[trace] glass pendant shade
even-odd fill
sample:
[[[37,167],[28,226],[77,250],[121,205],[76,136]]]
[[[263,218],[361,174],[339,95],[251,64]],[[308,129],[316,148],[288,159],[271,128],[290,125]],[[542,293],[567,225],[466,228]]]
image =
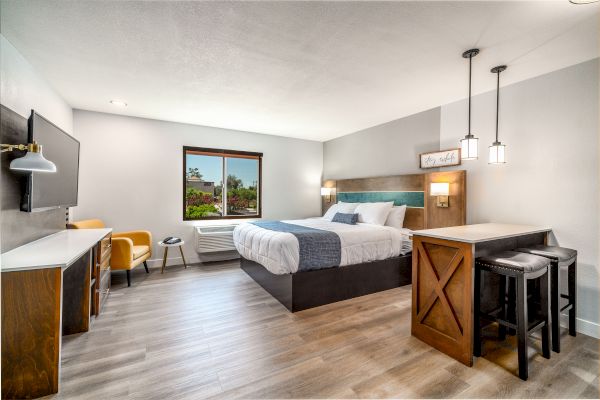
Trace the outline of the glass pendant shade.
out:
[[[17,158],[11,161],[10,165],[10,169],[19,171],[50,172],[48,173],[56,172],[56,165],[52,162],[44,158],[41,150],[38,152],[28,151],[23,157]]]
[[[478,139],[473,135],[466,135],[461,141],[461,160],[474,160],[478,159]]]
[[[499,142],[494,142],[489,148],[489,164],[501,164],[506,163],[505,154],[505,146]]]

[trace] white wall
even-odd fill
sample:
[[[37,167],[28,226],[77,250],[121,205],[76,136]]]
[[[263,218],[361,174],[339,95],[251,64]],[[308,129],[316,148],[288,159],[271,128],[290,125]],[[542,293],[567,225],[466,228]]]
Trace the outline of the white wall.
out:
[[[135,229],[151,230],[155,241],[168,236],[182,237],[186,241],[185,254],[187,261],[192,262],[198,259],[193,247],[193,224],[215,224],[214,221],[184,222],[182,216],[183,191],[182,184],[182,149],[183,145],[259,152],[263,153],[262,191],[263,195],[262,211],[264,219],[282,219],[301,218],[320,215],[320,198],[319,194],[323,156],[322,143],[274,136],[154,120],[75,110],[74,115],[74,128],[81,143],[79,206],[74,209],[74,219],[101,218],[116,231]],[[153,262],[157,263],[162,255],[162,249],[153,253]],[[181,263],[180,259],[173,258],[169,263]]]
[[[4,36],[0,35],[0,103],[25,117],[29,117],[32,108],[68,133],[73,134],[73,110],[35,70],[29,63]]]
[[[460,168],[467,170],[467,223],[500,222],[551,226],[558,245],[578,249],[579,329],[600,338],[599,293],[598,238],[598,114],[599,110],[598,91],[598,59],[505,87],[501,89],[500,140],[507,145],[507,165],[488,165],[486,149],[495,139],[495,91],[473,97],[473,132],[480,138],[479,145],[480,158],[476,161],[465,161]],[[460,138],[466,131],[467,100],[442,106],[440,144],[441,148],[456,147]]]
[[[440,107],[396,120],[328,141],[324,143],[324,179],[339,179],[380,176],[415,173],[420,173],[418,153],[439,150],[440,112]]]

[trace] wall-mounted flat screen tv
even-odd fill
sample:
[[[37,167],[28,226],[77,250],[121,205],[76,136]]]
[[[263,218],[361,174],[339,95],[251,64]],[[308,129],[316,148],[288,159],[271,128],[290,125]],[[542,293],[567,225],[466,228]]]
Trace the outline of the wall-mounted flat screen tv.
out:
[[[31,172],[27,179],[26,186],[21,204],[21,210],[30,212],[43,210],[52,208],[76,206],[78,198],[78,179],[80,143],[74,138],[39,114],[32,110],[28,123],[28,143],[35,141],[42,146],[43,156],[54,163],[56,167],[56,173]]]

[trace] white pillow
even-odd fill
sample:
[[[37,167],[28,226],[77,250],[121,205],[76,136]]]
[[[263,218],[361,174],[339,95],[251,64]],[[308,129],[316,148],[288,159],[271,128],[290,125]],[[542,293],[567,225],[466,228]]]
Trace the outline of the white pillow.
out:
[[[394,206],[391,210],[384,225],[400,229],[402,229],[406,211],[406,204],[401,206]]]
[[[360,203],[356,208],[355,213],[358,213],[358,222],[368,223],[381,226],[385,224],[387,218],[393,206],[393,202],[379,202],[375,203]]]
[[[357,207],[358,203],[349,203],[339,202],[331,206],[327,211],[323,217],[331,222],[336,213],[354,213]]]

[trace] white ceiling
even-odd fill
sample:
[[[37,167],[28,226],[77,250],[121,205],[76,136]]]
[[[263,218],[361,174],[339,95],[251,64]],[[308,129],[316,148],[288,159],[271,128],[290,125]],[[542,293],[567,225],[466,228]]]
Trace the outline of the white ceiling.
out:
[[[247,2],[54,1],[2,0],[1,32],[74,108],[84,109],[316,140],[327,140],[464,98],[467,94],[467,61],[460,56],[465,49],[481,47],[481,54],[473,59],[473,93],[493,90],[496,81],[489,68],[499,64],[509,64],[502,76],[503,84],[509,84],[598,57],[598,5],[574,6],[566,0],[517,2]],[[122,99],[130,105],[121,109],[108,103],[112,99]]]

